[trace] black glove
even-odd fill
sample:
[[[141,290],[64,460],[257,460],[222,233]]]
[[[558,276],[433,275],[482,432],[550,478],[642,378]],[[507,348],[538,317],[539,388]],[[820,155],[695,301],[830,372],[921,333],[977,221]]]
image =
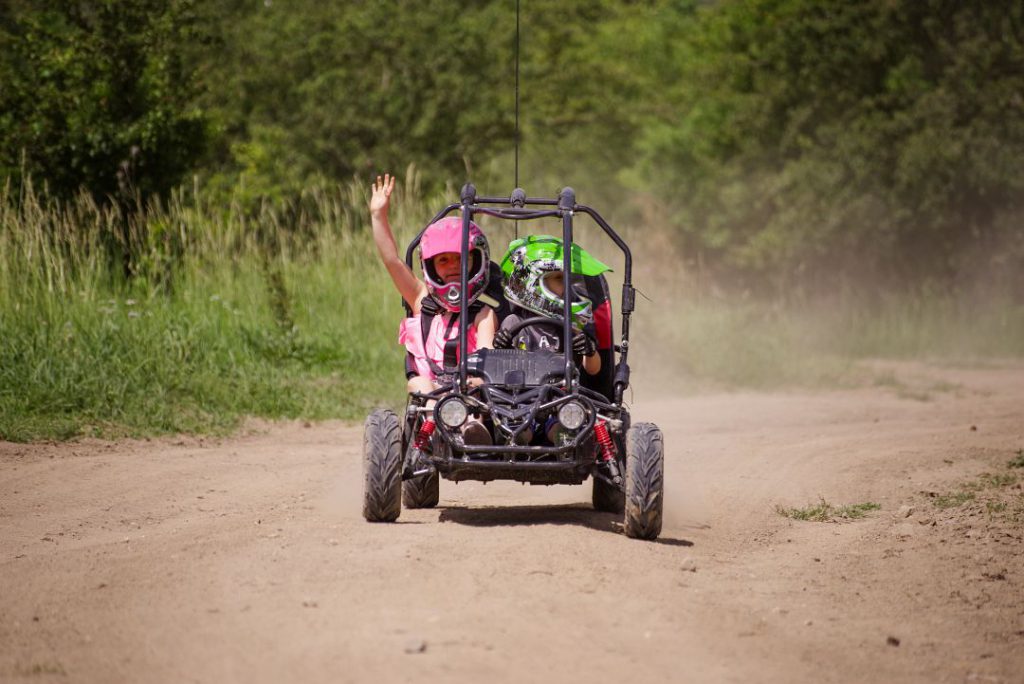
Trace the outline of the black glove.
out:
[[[436,299],[431,295],[426,295],[421,301],[421,315],[430,316],[436,316],[442,312],[442,308]]]
[[[580,331],[575,334],[572,341],[572,346],[574,354],[584,357],[588,357],[597,351],[596,344],[594,340],[584,332]]]
[[[509,330],[505,328],[502,328],[497,331],[494,338],[494,349],[507,349],[512,347],[512,337]]]

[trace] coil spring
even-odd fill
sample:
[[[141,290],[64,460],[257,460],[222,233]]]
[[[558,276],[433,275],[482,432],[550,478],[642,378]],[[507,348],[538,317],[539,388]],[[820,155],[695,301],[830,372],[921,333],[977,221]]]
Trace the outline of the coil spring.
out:
[[[602,453],[602,459],[605,461],[614,461],[616,457],[615,448],[614,444],[610,435],[605,420],[598,420],[595,426],[594,432]]]
[[[430,439],[436,429],[436,425],[434,421],[426,418],[423,423],[418,432],[415,439],[415,447],[421,450],[425,450],[429,448],[430,443]]]

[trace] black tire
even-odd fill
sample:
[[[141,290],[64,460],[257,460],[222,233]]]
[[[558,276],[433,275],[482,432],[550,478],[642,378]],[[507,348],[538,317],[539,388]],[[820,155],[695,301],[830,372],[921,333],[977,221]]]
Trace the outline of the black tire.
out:
[[[439,501],[439,474],[434,471],[428,474],[406,480],[402,484],[402,497],[404,506],[409,509],[426,508],[431,508],[437,505]]]
[[[627,432],[626,447],[625,504],[624,533],[631,538],[651,540],[656,539],[662,528],[664,493],[664,453],[662,433],[656,425],[649,423],[637,423]]]
[[[372,522],[392,522],[398,519],[401,510],[402,489],[401,472],[402,461],[401,442],[401,427],[397,416],[393,411],[386,409],[378,409],[369,415],[364,425],[364,443],[363,456],[364,490],[363,515],[366,520]]]

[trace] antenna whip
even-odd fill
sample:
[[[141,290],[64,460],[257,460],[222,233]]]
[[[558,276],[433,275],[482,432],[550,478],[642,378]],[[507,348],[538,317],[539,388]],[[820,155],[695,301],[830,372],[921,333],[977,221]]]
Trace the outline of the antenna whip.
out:
[[[520,69],[520,0],[516,0],[516,32],[515,55],[515,180],[514,187],[519,187],[519,156],[520,134],[520,98],[519,91]]]

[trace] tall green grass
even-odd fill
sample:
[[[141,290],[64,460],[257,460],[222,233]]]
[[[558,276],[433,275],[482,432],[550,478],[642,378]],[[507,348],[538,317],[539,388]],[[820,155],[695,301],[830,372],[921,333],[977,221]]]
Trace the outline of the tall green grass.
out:
[[[802,306],[781,306],[731,299],[696,301],[683,297],[638,313],[637,335],[649,334],[659,351],[657,362],[675,368],[692,378],[732,387],[771,388],[783,386],[815,387],[858,384],[876,379],[861,362],[878,358],[972,365],[1007,362],[1024,357],[1024,307],[1007,299],[995,299],[975,308],[953,297],[931,298],[903,295],[886,304],[870,306],[854,299],[831,303],[809,302]]]
[[[645,364],[677,371],[660,375],[691,380],[693,385],[754,388],[803,387],[829,387],[876,383],[879,377],[866,361],[882,358],[971,365],[1011,362],[1024,358],[1024,297],[996,286],[983,287],[983,275],[965,293],[903,290],[886,294],[870,288],[774,301],[753,294],[726,294],[683,265],[686,261],[669,240],[634,231],[635,283],[650,299],[639,298],[633,334],[637,339],[635,357]]]
[[[149,205],[127,225],[119,209],[99,206],[86,196],[64,206],[48,201],[29,187],[20,195],[0,194],[0,438],[18,440],[86,434],[113,435],[229,430],[247,415],[281,418],[358,418],[374,404],[400,402],[404,385],[396,324],[403,314],[398,296],[378,261],[368,231],[364,187],[354,184],[310,191],[299,214],[270,205],[247,209],[237,204],[221,206],[206,201],[198,189],[175,195],[167,205]],[[408,236],[433,213],[422,198],[400,192],[395,199],[394,223]],[[128,240],[137,253],[131,278],[125,276],[119,249]]]
[[[404,386],[401,349],[396,342],[401,303],[376,255],[369,232],[364,183],[310,189],[297,203],[252,205],[208,199],[198,185],[178,192],[167,203],[128,207],[100,205],[85,195],[72,202],[56,203],[27,186],[19,193],[0,190],[0,439],[25,440],[94,434],[106,436],[231,431],[246,415],[273,418],[361,418],[372,405],[401,403]],[[643,291],[632,332],[632,362],[640,377],[676,370],[696,381],[731,387],[825,386],[868,381],[854,372],[862,358],[887,357],[968,360],[1024,357],[1024,307],[1016,299],[989,299],[982,306],[954,298],[902,296],[869,308],[852,299],[789,305],[717,295],[697,286],[667,238],[646,227],[620,229],[635,251],[634,283]],[[411,168],[393,201],[392,222],[401,245],[456,193],[425,197]],[[609,278],[617,301],[622,259],[597,230],[582,224],[577,237],[591,251],[617,269]],[[494,258],[499,258],[513,230],[485,220]],[[546,232],[559,229],[553,224],[529,229]]]

